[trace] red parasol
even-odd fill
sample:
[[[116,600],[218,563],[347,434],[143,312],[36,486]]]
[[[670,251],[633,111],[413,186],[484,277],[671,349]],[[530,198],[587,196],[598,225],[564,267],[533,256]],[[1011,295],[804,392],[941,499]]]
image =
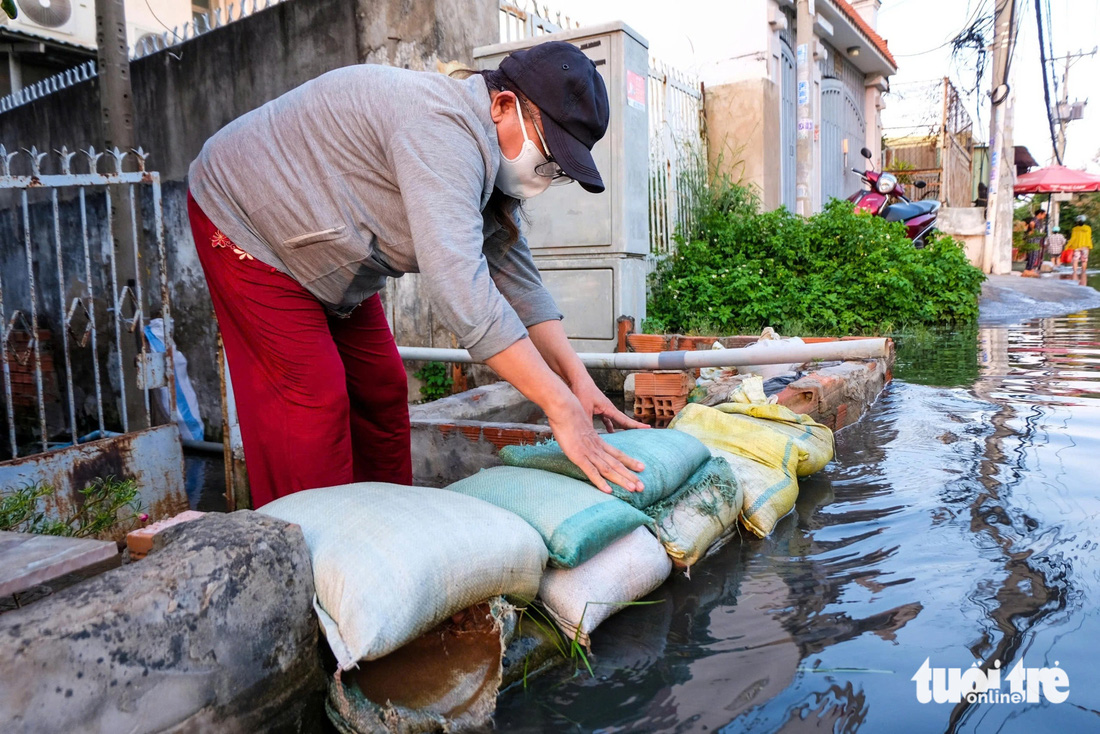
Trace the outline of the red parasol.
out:
[[[1079,193],[1100,191],[1100,176],[1058,165],[1052,165],[1018,176],[1014,188],[1014,194],[1059,193]]]

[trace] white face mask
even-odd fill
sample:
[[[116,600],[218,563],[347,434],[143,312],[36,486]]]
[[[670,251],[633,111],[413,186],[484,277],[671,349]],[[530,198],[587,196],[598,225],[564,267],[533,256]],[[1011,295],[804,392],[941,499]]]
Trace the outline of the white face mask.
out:
[[[521,104],[517,98],[516,107],[524,142],[520,152],[515,158],[509,159],[501,153],[501,162],[495,184],[505,195],[524,201],[543,192],[551,185],[552,178],[538,174],[535,170],[539,165],[546,164],[548,160],[528,136],[520,108]]]

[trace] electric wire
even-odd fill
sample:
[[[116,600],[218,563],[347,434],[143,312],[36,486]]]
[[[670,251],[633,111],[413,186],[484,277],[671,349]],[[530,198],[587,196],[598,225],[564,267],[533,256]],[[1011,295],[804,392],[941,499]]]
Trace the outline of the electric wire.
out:
[[[1053,118],[1051,113],[1049,80],[1046,50],[1046,41],[1043,31],[1042,4],[1041,0],[1033,0],[1036,13],[1040,51],[1040,60],[1042,65],[1044,98],[1045,98],[1048,125],[1055,158],[1058,164],[1062,166],[1062,158],[1058,147]]]

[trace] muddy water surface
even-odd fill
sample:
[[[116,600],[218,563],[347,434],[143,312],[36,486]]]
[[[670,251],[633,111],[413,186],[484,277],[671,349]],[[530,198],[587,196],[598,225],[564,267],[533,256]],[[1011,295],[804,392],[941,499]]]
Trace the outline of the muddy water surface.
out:
[[[904,731],[1079,732],[1100,730],[1100,438],[1100,309],[1068,316],[979,329],[974,335],[939,337],[908,353],[892,384],[861,423],[838,434],[837,461],[803,483],[796,512],[784,519],[771,538],[732,544],[698,566],[690,579],[677,576],[652,596],[663,604],[628,609],[605,623],[594,636],[593,678],[561,667],[501,696],[496,719],[498,731]],[[1070,681],[1066,703],[920,704],[912,678],[927,658],[932,666],[967,669],[975,662],[1009,669],[1020,661],[1033,668],[1060,666]]]

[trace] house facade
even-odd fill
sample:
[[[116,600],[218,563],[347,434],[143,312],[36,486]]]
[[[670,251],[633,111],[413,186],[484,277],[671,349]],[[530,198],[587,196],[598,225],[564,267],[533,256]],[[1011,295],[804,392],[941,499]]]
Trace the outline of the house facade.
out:
[[[784,207],[797,212],[797,165],[799,137],[811,144],[809,190],[803,193],[815,212],[832,197],[845,198],[860,187],[860,178],[849,169],[864,167],[860,148],[869,147],[877,166],[881,161],[883,95],[898,67],[885,41],[875,31],[880,0],[802,0],[812,19],[812,38],[797,38],[797,2],[793,0],[740,0],[737,4],[738,22],[730,26],[729,41],[721,57],[700,71],[706,88],[706,117],[710,164],[741,182],[757,186],[765,209]],[[804,93],[812,96],[812,117],[799,121],[800,103],[798,81],[798,48],[805,46],[810,79]]]

